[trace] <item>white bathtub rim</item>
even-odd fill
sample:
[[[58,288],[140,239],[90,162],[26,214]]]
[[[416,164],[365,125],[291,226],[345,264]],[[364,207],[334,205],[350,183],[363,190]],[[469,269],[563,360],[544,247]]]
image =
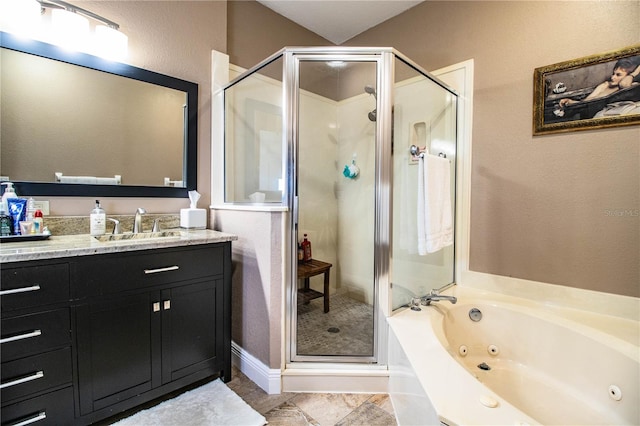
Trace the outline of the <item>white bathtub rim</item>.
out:
[[[460,298],[462,302],[466,304],[468,300],[481,301],[495,306],[499,305],[508,309],[517,309],[529,315],[558,323],[593,338],[606,340],[612,346],[618,348],[625,348],[623,352],[630,352],[636,360],[640,346],[640,318],[634,320],[580,309],[516,296],[497,293],[487,290],[464,286],[454,286],[444,292]],[[447,309],[446,305],[442,308]]]
[[[495,294],[508,295],[543,303],[548,306],[573,309],[636,321],[640,320],[640,298],[592,290],[570,287],[562,285],[547,283],[468,270],[463,270],[458,280],[458,287],[472,288],[491,292]]]

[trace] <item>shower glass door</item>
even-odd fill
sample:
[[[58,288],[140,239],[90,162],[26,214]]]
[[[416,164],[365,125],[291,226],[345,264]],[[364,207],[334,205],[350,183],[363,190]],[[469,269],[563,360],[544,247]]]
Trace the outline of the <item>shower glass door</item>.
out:
[[[457,95],[403,60],[396,58],[395,63],[393,136],[394,140],[393,166],[392,241],[391,259],[392,281],[392,309],[408,304],[412,298],[426,295],[433,289],[438,289],[454,282],[454,250],[453,237],[454,233],[457,144]],[[436,156],[437,160],[447,165],[447,173],[442,173],[434,187],[430,187],[431,195],[447,188],[448,203],[433,203],[425,196],[422,210],[418,208],[418,203],[419,171],[418,160],[409,153],[411,145],[418,146],[425,156]],[[428,240],[439,232],[447,232],[452,238],[445,243],[428,245],[428,250],[419,251],[419,220],[423,222]],[[436,204],[431,212],[427,209]]]
[[[291,360],[298,361],[374,362],[376,350],[376,293],[374,271],[374,244],[376,201],[376,159],[377,57],[372,55],[350,56],[346,58],[308,55],[297,58],[297,105],[296,163],[295,193],[297,197],[296,240],[301,243],[306,235],[311,245],[312,260],[302,260],[297,263],[297,285],[292,317]]]

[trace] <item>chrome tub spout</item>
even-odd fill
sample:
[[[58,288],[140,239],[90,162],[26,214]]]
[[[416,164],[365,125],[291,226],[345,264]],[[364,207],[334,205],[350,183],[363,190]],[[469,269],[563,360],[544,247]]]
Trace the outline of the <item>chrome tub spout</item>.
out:
[[[422,297],[421,302],[422,305],[429,305],[433,302],[442,301],[448,301],[453,304],[457,303],[457,298],[454,296],[440,295],[436,290],[432,290],[429,294]]]

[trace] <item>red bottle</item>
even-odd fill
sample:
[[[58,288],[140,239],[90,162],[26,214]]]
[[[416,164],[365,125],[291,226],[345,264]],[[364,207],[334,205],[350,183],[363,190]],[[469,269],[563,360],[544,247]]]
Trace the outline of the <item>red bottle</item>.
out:
[[[311,260],[312,256],[311,248],[311,244],[309,240],[307,238],[307,234],[304,234],[304,238],[301,244],[303,252],[303,261],[307,262]]]

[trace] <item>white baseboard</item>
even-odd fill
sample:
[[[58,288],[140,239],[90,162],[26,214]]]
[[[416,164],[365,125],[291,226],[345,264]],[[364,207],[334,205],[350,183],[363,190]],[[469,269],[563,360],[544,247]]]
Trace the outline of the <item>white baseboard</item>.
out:
[[[281,377],[281,369],[271,369],[249,353],[232,340],[232,363],[245,375],[269,394],[279,394],[282,392]]]

